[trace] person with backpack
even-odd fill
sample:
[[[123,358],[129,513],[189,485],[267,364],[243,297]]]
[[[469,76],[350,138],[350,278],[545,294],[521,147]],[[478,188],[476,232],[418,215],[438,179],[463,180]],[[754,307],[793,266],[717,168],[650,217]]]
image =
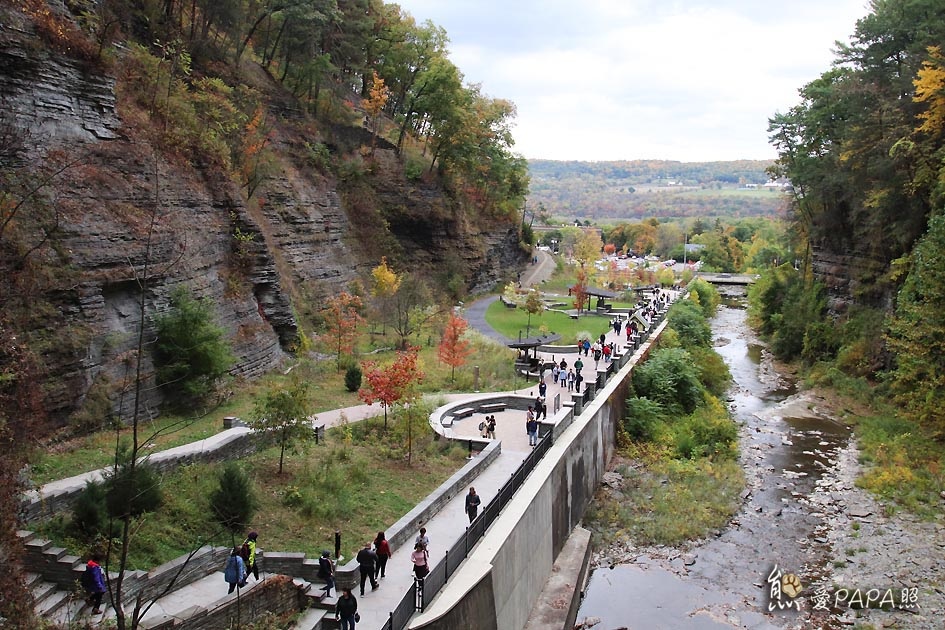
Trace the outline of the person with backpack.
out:
[[[319,568],[317,576],[321,579],[325,580],[325,587],[321,590],[325,590],[325,597],[330,597],[332,588],[335,586],[334,575],[334,564],[330,557],[330,552],[324,549],[319,560]]]
[[[102,614],[101,605],[106,588],[103,571],[100,565],[101,559],[101,554],[95,553],[90,558],[87,563],[86,568],[82,578],[82,585],[87,594],[86,603],[93,608],[92,613],[96,615]]]
[[[225,580],[229,585],[228,594],[232,594],[235,589],[240,588],[246,585],[247,573],[244,562],[240,554],[241,550],[240,547],[234,547],[227,561],[224,573]]]
[[[378,577],[382,578],[385,577],[387,561],[392,557],[392,553],[389,544],[385,536],[385,532],[379,531],[374,542],[375,553],[377,554],[377,563],[374,576],[376,581]]]
[[[247,574],[251,572],[256,580],[259,580],[258,566],[256,560],[256,556],[258,533],[254,531],[250,531],[242,545],[240,551],[240,555],[243,559],[246,568]]]

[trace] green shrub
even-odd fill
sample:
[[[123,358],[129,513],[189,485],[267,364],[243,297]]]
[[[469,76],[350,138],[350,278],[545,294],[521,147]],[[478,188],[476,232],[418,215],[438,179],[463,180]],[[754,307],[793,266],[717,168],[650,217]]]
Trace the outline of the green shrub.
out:
[[[79,495],[74,503],[72,512],[71,529],[78,535],[88,541],[106,533],[108,520],[105,502],[105,491],[102,484],[88,480],[85,488]]]
[[[657,402],[644,398],[637,397],[627,400],[627,416],[624,422],[624,428],[631,437],[638,440],[651,441],[656,439],[659,429],[665,423],[665,413],[663,407]]]
[[[710,348],[712,341],[712,335],[711,328],[704,313],[698,304],[691,300],[681,300],[671,307],[668,314],[668,326],[677,332],[680,345],[688,349],[695,347]]]
[[[362,369],[356,364],[352,364],[347,367],[344,379],[346,389],[350,392],[355,392],[360,389],[362,381]]]
[[[690,354],[681,348],[661,349],[652,354],[650,358],[634,372],[633,384],[639,396],[648,398],[660,404],[671,414],[678,413],[690,414],[703,399],[703,390]]]
[[[213,390],[218,379],[225,375],[235,360],[225,339],[223,330],[212,321],[212,304],[208,299],[196,300],[181,286],[171,294],[171,311],[156,318],[157,338],[155,345],[155,360],[159,384],[168,392],[182,395],[190,400],[203,398]]]
[[[405,175],[408,180],[413,181],[418,181],[422,176],[425,166],[424,161],[414,158],[408,158],[405,163]]]
[[[258,503],[251,479],[241,467],[235,462],[227,462],[220,474],[219,485],[210,496],[210,511],[218,522],[231,532],[236,533],[246,528],[250,522],[257,508]]]
[[[158,509],[162,503],[161,482],[159,475],[153,467],[145,462],[132,463],[127,459],[105,477],[105,502],[108,514],[118,520],[137,516]]]

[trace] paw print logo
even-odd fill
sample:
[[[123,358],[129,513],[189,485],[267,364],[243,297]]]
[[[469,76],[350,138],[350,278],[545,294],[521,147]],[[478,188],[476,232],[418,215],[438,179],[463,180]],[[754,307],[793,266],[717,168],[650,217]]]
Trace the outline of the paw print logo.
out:
[[[800,579],[793,573],[783,575],[782,580],[782,592],[792,599],[796,598],[800,594],[803,589]]]

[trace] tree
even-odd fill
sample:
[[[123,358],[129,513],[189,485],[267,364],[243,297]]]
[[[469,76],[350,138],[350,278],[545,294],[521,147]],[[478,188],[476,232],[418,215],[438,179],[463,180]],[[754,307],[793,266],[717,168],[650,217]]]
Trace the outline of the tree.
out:
[[[155,360],[159,384],[168,391],[182,394],[189,399],[202,399],[212,391],[216,383],[230,368],[235,360],[225,339],[223,329],[212,322],[212,303],[205,299],[195,300],[185,288],[179,286],[171,295],[171,311],[156,318],[157,338],[155,345]]]
[[[432,304],[432,299],[427,285],[414,275],[404,273],[402,282],[390,302],[390,307],[389,317],[393,318],[393,327],[399,338],[399,348],[404,349],[408,348],[411,336],[421,330],[423,326],[439,317],[441,313],[440,309]]]
[[[226,463],[220,474],[218,487],[211,493],[209,500],[210,510],[216,520],[228,531],[234,535],[246,528],[257,508],[258,502],[252,481],[247,473],[235,462],[231,461]]]
[[[284,454],[287,447],[294,443],[303,443],[313,438],[311,414],[313,406],[309,399],[309,385],[301,380],[297,380],[288,386],[273,385],[256,404],[250,426],[257,431],[274,433],[280,445],[279,475],[283,473]]]
[[[576,273],[576,281],[571,291],[574,298],[574,305],[577,309],[579,313],[583,312],[585,304],[588,300],[587,287],[587,275],[586,270],[581,266]]]
[[[441,361],[451,367],[451,383],[455,379],[455,368],[464,365],[468,357],[473,351],[469,342],[462,338],[468,326],[467,321],[452,312],[446,326],[438,350],[438,355]]]
[[[383,368],[373,361],[364,362],[362,366],[364,377],[367,381],[367,387],[362,387],[358,393],[359,398],[367,404],[372,405],[375,401],[379,402],[384,410],[384,425],[386,431],[388,424],[388,408],[399,402],[407,402],[413,399],[417,394],[416,387],[422,382],[424,374],[419,364],[419,346],[413,346],[404,351],[398,351],[395,361]]]
[[[528,317],[526,327],[526,338],[529,334],[530,330],[530,320],[532,315],[539,315],[544,310],[544,304],[538,291],[532,288],[528,293],[524,302],[523,309],[528,313]]]
[[[372,269],[372,281],[371,294],[374,299],[374,307],[378,317],[384,324],[383,334],[386,334],[387,313],[390,300],[397,292],[401,284],[402,276],[397,274],[388,264],[386,255],[376,267]]]
[[[336,366],[340,372],[342,365],[342,357],[353,355],[355,348],[359,329],[363,324],[364,320],[359,312],[362,307],[362,302],[360,298],[344,291],[337,296],[328,300],[327,306],[324,312],[324,318],[327,327],[325,345],[333,351],[336,357]]]
[[[390,90],[386,87],[383,79],[379,77],[376,71],[372,73],[372,80],[370,90],[370,98],[362,100],[362,106],[369,115],[372,135],[372,153],[373,153],[379,126],[379,116],[390,96]]]

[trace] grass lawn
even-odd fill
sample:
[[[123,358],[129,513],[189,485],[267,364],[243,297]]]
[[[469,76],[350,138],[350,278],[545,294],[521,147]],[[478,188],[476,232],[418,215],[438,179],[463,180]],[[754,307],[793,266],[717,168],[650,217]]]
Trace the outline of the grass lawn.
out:
[[[258,531],[262,550],[301,551],[315,558],[322,549],[334,549],[334,531],[342,532],[343,555],[348,558],[379,531],[398,520],[465,463],[466,450],[433,439],[429,431],[415,437],[411,467],[405,462],[402,431],[393,425],[385,434],[381,421],[372,420],[328,430],[325,442],[286,454],[284,473],[278,474],[279,450],[276,446],[239,461],[254,481],[259,506],[248,528]],[[226,546],[242,541],[243,530],[231,536],[209,517],[209,496],[216,487],[221,464],[196,464],[183,467],[162,479],[163,507],[138,519],[130,555],[133,568],[148,569],[177,557],[202,544]],[[66,518],[57,518],[39,530],[75,555],[87,554],[91,544],[72,535]]]
[[[562,345],[573,344],[582,333],[594,339],[607,330],[611,317],[593,314],[583,315],[577,319],[572,319],[567,314],[550,311],[545,311],[540,314],[531,316],[531,324],[528,336],[536,336],[544,325],[548,331],[563,335],[558,344]],[[490,305],[485,314],[486,320],[495,330],[512,339],[517,339],[520,331],[524,338],[529,314],[521,308],[512,309],[505,307],[499,300]]]

